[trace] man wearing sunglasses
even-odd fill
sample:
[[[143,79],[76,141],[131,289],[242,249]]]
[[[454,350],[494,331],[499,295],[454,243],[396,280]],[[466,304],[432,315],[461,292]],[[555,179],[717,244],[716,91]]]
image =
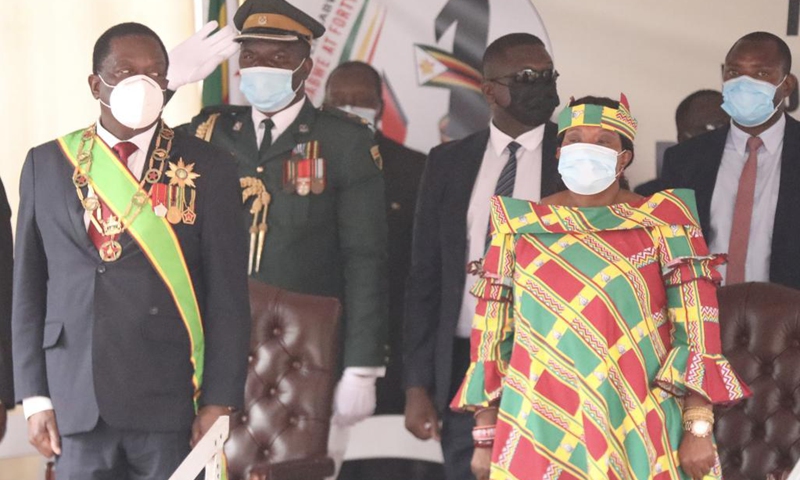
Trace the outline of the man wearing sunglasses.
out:
[[[559,184],[556,158],[556,126],[548,120],[559,103],[556,87],[557,72],[543,42],[531,34],[513,33],[495,40],[484,53],[482,91],[492,111],[492,121],[488,128],[460,140],[436,147],[429,154],[417,204],[412,250],[412,264],[406,292],[404,347],[406,402],[406,428],[420,439],[441,439],[446,479],[474,479],[470,469],[473,447],[472,431],[474,421],[471,415],[450,412],[447,407],[462,381],[469,363],[469,337],[477,300],[469,293],[475,278],[466,276],[466,263],[483,257],[489,233],[489,203],[493,194],[533,200],[555,193]]]

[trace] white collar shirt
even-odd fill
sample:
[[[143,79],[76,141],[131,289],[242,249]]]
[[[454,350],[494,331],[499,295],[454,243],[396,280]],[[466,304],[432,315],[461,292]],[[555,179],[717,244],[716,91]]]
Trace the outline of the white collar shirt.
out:
[[[495,126],[493,121],[490,126],[490,134],[478,174],[471,193],[467,216],[467,261],[478,260],[484,256],[490,215],[490,200],[494,193],[497,182],[509,158],[508,144],[514,141],[522,146],[516,151],[517,165],[513,194],[514,198],[539,201],[541,194],[542,147],[545,126],[541,125],[514,139]],[[455,336],[461,338],[469,338],[477,301],[470,291],[475,279],[469,275],[465,283],[460,313]]]
[[[306,101],[304,96],[300,101],[270,116],[251,106],[251,114],[254,127],[256,131],[257,145],[260,147],[265,135],[265,127],[262,122],[266,119],[271,119],[274,124],[271,130],[271,138],[273,142],[283,134],[296,119],[303,107]]]
[[[782,115],[777,123],[759,135],[763,143],[758,152],[757,172],[753,208],[745,267],[745,281],[769,281],[769,268],[771,257],[772,238],[780,184],[781,160],[783,149],[786,120]],[[724,253],[728,252],[739,180],[748,156],[746,145],[750,135],[731,123],[715,185],[710,208],[710,225],[709,248],[712,253]],[[718,268],[724,279],[726,272],[726,265]]]

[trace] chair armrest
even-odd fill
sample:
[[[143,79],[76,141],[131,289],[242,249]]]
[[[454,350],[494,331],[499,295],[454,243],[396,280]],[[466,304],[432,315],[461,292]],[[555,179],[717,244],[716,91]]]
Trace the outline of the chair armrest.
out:
[[[254,464],[249,470],[248,480],[321,480],[333,474],[334,472],[334,464],[333,460],[327,457],[312,458],[288,461],[276,463],[264,463]]]

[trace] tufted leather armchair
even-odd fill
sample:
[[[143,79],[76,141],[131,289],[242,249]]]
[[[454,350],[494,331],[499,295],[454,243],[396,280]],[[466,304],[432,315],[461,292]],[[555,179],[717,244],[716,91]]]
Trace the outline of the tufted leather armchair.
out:
[[[715,409],[716,419],[715,432],[725,480],[753,479],[764,480],[771,473],[790,470],[800,458],[800,290],[767,283],[749,283],[722,287],[719,291],[720,316],[723,351],[736,371],[751,388],[753,397],[732,407],[719,407]]]
[[[337,326],[341,311],[339,300],[288,292],[250,279],[250,299],[253,323],[251,336],[248,377],[246,382],[244,411],[231,416],[231,434],[225,446],[230,480],[258,480],[321,479],[333,473],[333,461],[326,456],[337,356]]]

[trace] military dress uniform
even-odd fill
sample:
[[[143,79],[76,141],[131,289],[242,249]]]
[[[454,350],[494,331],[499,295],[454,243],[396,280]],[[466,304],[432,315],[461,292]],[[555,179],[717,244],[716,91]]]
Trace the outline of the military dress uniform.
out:
[[[248,213],[245,228],[251,232],[251,246],[256,245],[251,260],[252,277],[278,287],[296,292],[340,298],[344,307],[342,338],[344,347],[341,367],[356,366],[362,367],[383,366],[387,360],[387,289],[386,254],[387,234],[382,161],[371,131],[358,120],[336,109],[317,109],[307,98],[294,123],[268,146],[259,148],[250,106],[214,106],[203,109],[185,129],[232,153],[237,165],[245,197],[254,192],[253,185],[263,184],[266,191],[266,227],[262,249],[258,237],[263,211],[256,214]],[[257,195],[244,199],[243,205],[251,213]]]

